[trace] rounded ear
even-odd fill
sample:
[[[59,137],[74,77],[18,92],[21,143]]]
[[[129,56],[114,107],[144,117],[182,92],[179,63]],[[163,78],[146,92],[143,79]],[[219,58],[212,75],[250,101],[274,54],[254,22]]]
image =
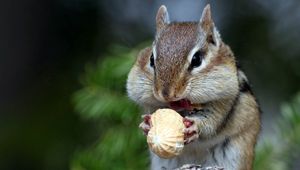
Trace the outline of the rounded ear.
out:
[[[204,9],[202,13],[202,15],[200,19],[200,23],[199,21],[200,26],[203,30],[207,32],[213,30],[211,29],[215,26],[214,25],[211,15],[211,11],[209,3]]]
[[[208,3],[204,9],[202,13],[202,15],[199,22],[199,28],[201,32],[204,32],[207,37],[206,38],[208,42],[209,43],[219,46],[220,36],[217,30],[214,25],[213,19],[212,19],[210,6]]]
[[[168,13],[166,6],[162,5],[159,9],[156,16],[156,28],[157,32],[160,32],[166,25],[170,23],[170,21]]]

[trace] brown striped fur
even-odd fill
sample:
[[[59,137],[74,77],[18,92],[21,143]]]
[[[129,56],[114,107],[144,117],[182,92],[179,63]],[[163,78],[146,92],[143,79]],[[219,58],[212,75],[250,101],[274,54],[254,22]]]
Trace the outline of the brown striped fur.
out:
[[[203,105],[203,109],[195,114],[186,117],[194,122],[193,129],[186,129],[196,131],[198,139],[191,143],[186,145],[182,154],[172,159],[162,159],[151,153],[151,169],[172,169],[177,168],[186,164],[201,164],[205,166],[217,165],[223,167],[227,170],[251,170],[254,157],[254,149],[260,129],[260,112],[259,107],[249,85],[246,77],[242,71],[237,68],[234,55],[230,48],[221,39],[213,23],[209,5],[204,10],[199,23],[195,22],[183,22],[171,23],[169,19],[166,7],[162,6],[159,10],[156,18],[157,30],[155,40],[152,46],[144,49],[140,52],[135,63],[128,76],[127,85],[128,96],[143,107],[145,114],[153,113],[156,109],[167,107],[169,102],[183,99],[187,99],[194,103]],[[198,50],[202,50],[205,54],[201,65],[197,68],[190,69],[191,57]],[[153,54],[155,68],[150,67],[150,58]]]

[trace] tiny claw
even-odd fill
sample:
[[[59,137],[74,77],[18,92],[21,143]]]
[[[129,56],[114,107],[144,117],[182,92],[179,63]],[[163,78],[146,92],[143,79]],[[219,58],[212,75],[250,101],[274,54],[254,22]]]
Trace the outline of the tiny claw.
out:
[[[144,135],[147,135],[150,129],[150,126],[144,122],[142,122],[141,124],[140,122],[139,129],[140,127],[143,131]]]
[[[146,135],[147,136],[149,132],[149,130],[143,130],[144,135]]]
[[[188,133],[184,133],[184,139],[186,139],[194,135],[196,132],[192,132]]]
[[[190,143],[196,139],[199,138],[199,134],[195,132],[196,133],[194,133],[190,136],[184,140],[184,143],[185,145]]]
[[[184,144],[188,144],[192,142],[193,141],[198,138],[199,135],[198,134],[196,131],[192,131],[189,129],[185,129],[184,136]]]
[[[176,169],[177,170],[195,170],[193,169],[197,170],[201,170],[202,168],[202,166],[201,165],[191,164],[186,164],[181,167]]]
[[[144,114],[146,115],[142,115],[142,117],[143,121],[141,122],[139,126],[143,131],[144,135],[147,135],[150,129],[151,125],[150,126],[151,115],[149,114]]]
[[[185,119],[183,120],[186,127],[184,130],[184,143],[187,144],[191,143],[193,141],[198,138],[199,138],[199,131],[198,127],[195,122],[196,121],[192,119],[194,118],[185,117],[187,118],[183,118]]]

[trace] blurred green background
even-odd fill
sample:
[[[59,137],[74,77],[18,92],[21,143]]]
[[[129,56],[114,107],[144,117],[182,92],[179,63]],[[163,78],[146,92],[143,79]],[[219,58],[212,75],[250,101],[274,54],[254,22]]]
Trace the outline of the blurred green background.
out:
[[[146,169],[149,163],[145,138],[137,127],[140,121],[139,108],[126,97],[125,86],[127,74],[139,49],[150,44],[153,39],[155,30],[155,16],[158,8],[162,3],[167,6],[172,21],[199,20],[203,8],[208,1],[193,0],[189,1],[177,0],[172,1],[152,0],[46,0],[42,1],[34,0],[0,1],[0,143],[0,169],[58,170],[63,169],[81,170],[112,169]],[[228,1],[210,1],[214,20],[224,41],[231,46],[240,64],[250,79],[263,111],[263,125],[255,163],[255,169],[299,169],[300,154],[299,150],[300,142],[300,37],[300,2],[296,0],[281,1],[273,0],[262,2],[258,0],[248,1]]]

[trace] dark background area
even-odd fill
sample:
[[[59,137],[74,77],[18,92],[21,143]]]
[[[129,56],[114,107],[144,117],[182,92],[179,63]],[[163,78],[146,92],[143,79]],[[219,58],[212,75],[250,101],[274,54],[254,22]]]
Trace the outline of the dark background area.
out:
[[[78,0],[46,0],[42,1],[34,0],[13,0],[0,2],[0,169],[68,169],[71,156],[76,148],[84,146],[97,139],[97,135],[93,130],[95,122],[81,120],[79,116],[74,112],[70,99],[75,91],[80,88],[78,79],[87,62],[93,63],[106,52],[108,47],[113,44],[118,44],[131,48],[144,41],[152,41],[154,34],[156,11],[161,4],[166,4],[172,21],[198,20],[207,1],[188,1],[118,0],[114,1]],[[252,84],[263,109],[264,132],[267,136],[272,130],[272,118],[278,116],[280,103],[289,99],[300,90],[300,32],[300,3],[296,0],[281,1],[273,0],[267,2],[253,1],[215,1],[211,2],[213,16],[222,36],[224,41],[231,46]]]

